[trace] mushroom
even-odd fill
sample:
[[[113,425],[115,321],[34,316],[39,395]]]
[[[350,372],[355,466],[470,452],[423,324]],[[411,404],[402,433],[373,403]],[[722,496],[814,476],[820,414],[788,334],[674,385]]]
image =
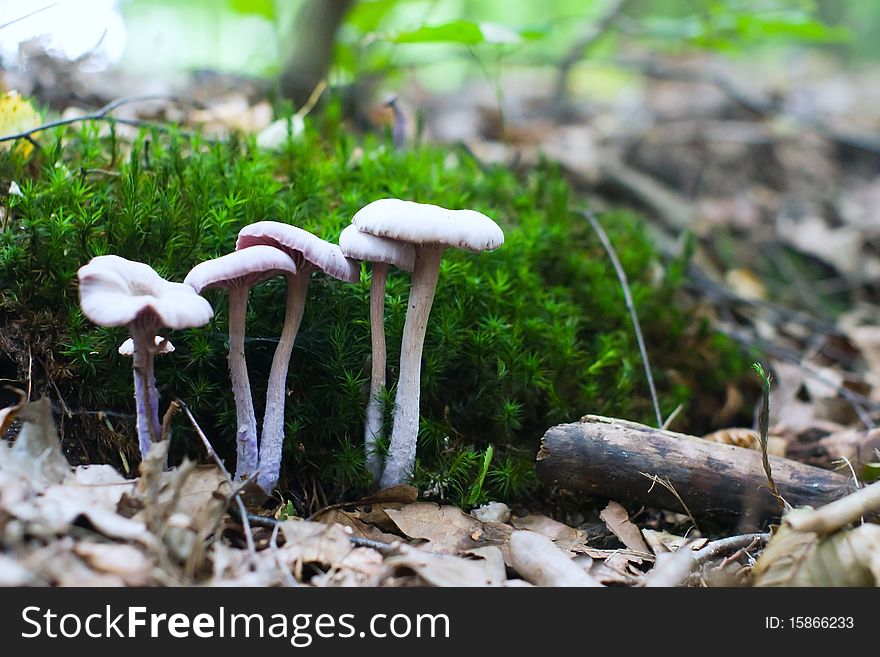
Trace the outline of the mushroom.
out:
[[[161,355],[174,352],[175,348],[171,342],[165,338],[157,335],[154,339],[155,351],[155,355]],[[133,377],[135,396],[135,400],[146,398],[147,391],[144,388],[144,384],[141,377],[135,368]],[[127,357],[132,357],[134,353],[134,342],[132,338],[127,338],[119,347],[117,351],[121,355]],[[142,428],[139,423],[146,420],[146,415],[137,414],[137,419],[139,436],[144,435],[150,431],[146,426]]]
[[[359,277],[359,267],[344,256],[340,248],[298,227],[274,221],[262,221],[244,227],[239,233],[235,250],[241,250],[263,244],[275,247],[283,251],[294,260],[297,270],[296,274],[287,274],[287,297],[283,330],[274,355],[267,387],[267,394],[259,456],[259,471],[257,483],[267,494],[277,483],[280,470],[284,431],[285,384],[292,350],[302,317],[311,273],[318,270],[342,280],[354,283]]]
[[[504,242],[503,233],[497,224],[484,214],[471,210],[450,210],[438,206],[395,199],[382,199],[370,203],[355,214],[352,223],[362,232],[412,244],[415,248],[415,258],[407,312],[402,338],[400,367],[390,447],[381,481],[381,487],[389,487],[409,480],[414,466],[419,423],[420,377],[421,358],[428,319],[433,301],[443,250],[450,246],[476,251],[496,249]]]
[[[156,348],[156,355],[162,355],[173,352],[176,350],[173,344],[168,339],[158,335],[156,335],[154,339],[154,344]],[[134,352],[134,342],[132,338],[128,338],[122,343],[120,345],[117,350],[120,355],[128,357],[132,357]]]
[[[160,441],[161,433],[158,410],[158,393],[155,386],[153,364],[155,355],[162,347],[156,340],[156,333],[160,328],[181,329],[204,325],[210,320],[213,314],[210,304],[187,285],[167,281],[148,265],[113,255],[96,256],[78,270],[80,305],[86,317],[99,326],[127,326],[131,334],[138,436],[141,455],[145,457],[152,443]]]
[[[236,438],[236,480],[248,479],[258,469],[258,449],[257,424],[249,380],[244,349],[245,325],[249,289],[268,278],[278,275],[296,273],[296,266],[292,259],[282,251],[270,246],[261,245],[235,252],[196,265],[183,281],[200,293],[205,288],[219,288],[227,290],[229,298],[229,341],[228,364],[236,408],[237,425]]]
[[[345,256],[357,260],[372,262],[372,276],[370,298],[371,340],[372,344],[371,377],[369,397],[366,409],[365,430],[365,464],[377,482],[381,474],[381,462],[375,446],[381,429],[382,417],[379,397],[385,384],[386,358],[386,348],[384,326],[384,311],[387,274],[389,263],[409,272],[413,271],[415,252],[412,245],[360,232],[355,226],[351,225],[343,229],[338,242]]]

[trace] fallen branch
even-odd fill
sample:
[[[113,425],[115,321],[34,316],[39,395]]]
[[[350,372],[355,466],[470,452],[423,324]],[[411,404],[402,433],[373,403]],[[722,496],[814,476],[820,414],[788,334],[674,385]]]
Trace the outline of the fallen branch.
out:
[[[819,534],[830,534],[873,513],[880,511],[880,482],[875,482],[847,496],[826,505],[808,514],[797,514],[785,520],[794,530],[802,532],[815,532]]]
[[[694,516],[727,522],[740,522],[742,527],[758,527],[779,517],[779,507],[769,491],[762,466],[762,455],[758,451],[707,441],[691,436],[656,429],[633,422],[589,415],[579,422],[552,427],[545,433],[537,458],[537,475],[544,481],[569,489],[582,490],[623,502],[656,506],[682,512],[683,503]],[[823,505],[845,495],[852,490],[852,480],[842,475],[782,458],[769,457],[778,490],[792,506]],[[642,473],[659,476],[669,481],[680,497],[676,497],[665,487],[652,485]]]

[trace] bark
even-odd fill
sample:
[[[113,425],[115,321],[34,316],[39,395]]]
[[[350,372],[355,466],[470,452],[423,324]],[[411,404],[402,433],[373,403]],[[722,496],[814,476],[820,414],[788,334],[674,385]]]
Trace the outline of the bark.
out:
[[[366,409],[365,430],[365,460],[368,471],[372,474],[374,481],[378,481],[381,475],[381,459],[376,450],[376,443],[381,433],[382,421],[381,392],[385,385],[386,359],[386,345],[384,323],[385,296],[388,266],[386,263],[373,263],[370,300],[371,314],[371,336],[372,348],[371,379],[369,397]]]
[[[779,506],[771,494],[758,451],[706,441],[695,437],[651,428],[640,424],[597,416],[587,416],[579,422],[552,427],[545,433],[537,458],[537,472],[540,479],[564,488],[586,491],[623,502],[661,507],[723,522],[739,522],[741,529],[758,527],[779,517]],[[820,506],[845,495],[852,490],[852,480],[842,475],[779,457],[770,457],[773,477],[782,497],[794,507],[805,505]],[[650,480],[655,475],[671,484],[680,499],[665,487]]]
[[[332,62],[336,33],[349,8],[354,4],[354,0],[305,0],[295,18],[291,35],[291,48],[286,58],[280,81],[281,90],[284,96],[291,99],[299,106],[305,103],[318,83],[326,77]]]
[[[302,318],[311,270],[304,268],[297,274],[287,276],[287,296],[285,320],[281,336],[274,355],[267,387],[267,395],[259,454],[259,471],[257,483],[268,495],[275,486],[279,479],[284,433],[285,390],[290,358],[294,343]]]
[[[421,360],[427,324],[433,302],[443,248],[430,247],[416,247],[415,264],[411,282],[407,313],[402,337],[400,366],[391,439],[385,467],[380,485],[385,488],[404,483],[410,479],[414,465],[419,427],[420,379]]]

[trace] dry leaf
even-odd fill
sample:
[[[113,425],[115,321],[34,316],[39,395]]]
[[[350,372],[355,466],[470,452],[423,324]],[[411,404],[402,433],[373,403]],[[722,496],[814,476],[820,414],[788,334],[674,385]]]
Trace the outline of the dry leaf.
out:
[[[868,524],[822,537],[812,532],[799,532],[784,524],[775,533],[757,561],[753,570],[755,586],[880,586],[880,526]],[[794,509],[787,516],[812,512],[804,509]]]
[[[510,519],[511,515],[510,508],[504,503],[493,501],[477,508],[472,509],[470,515],[482,522],[507,523]]]
[[[646,542],[652,550],[655,555],[666,552],[674,552],[690,540],[689,549],[694,550],[702,548],[708,541],[704,538],[700,538],[696,540],[690,539],[663,531],[659,531],[648,529],[643,529],[642,534]]]
[[[21,390],[13,388],[8,388],[19,394],[19,401],[14,405],[0,410],[0,437],[2,437],[15,419],[18,413],[24,406],[26,402],[26,393]]]
[[[33,574],[13,557],[2,554],[0,554],[0,587],[17,587],[33,585],[38,581]]]
[[[453,554],[479,545],[484,532],[483,524],[457,507],[449,506],[440,506],[431,502],[422,502],[407,505],[398,510],[388,508],[385,512],[403,534],[411,538],[424,539],[429,541],[427,548],[433,551]]]
[[[15,90],[7,92],[0,97],[0,135],[7,135],[20,133],[41,125],[41,120],[40,116],[29,101],[21,97]],[[33,145],[27,140],[0,142],[0,150],[9,150],[14,148],[15,152],[24,157],[28,156],[33,150]]]
[[[472,587],[501,586],[507,577],[499,579],[497,567],[492,561],[485,559],[471,560],[447,554],[426,552],[410,546],[402,545],[400,555],[391,557],[385,560],[383,575],[379,579],[385,579],[399,574],[400,569],[410,569],[429,585],[440,587]]]
[[[319,521],[323,524],[339,524],[345,527],[351,528],[352,536],[356,536],[386,543],[392,543],[401,540],[400,536],[383,531],[378,527],[361,520],[362,512],[358,511],[346,511],[338,509],[334,509],[322,514]],[[375,518],[375,514],[370,514],[370,517]],[[393,525],[389,518],[387,523]]]
[[[8,472],[12,471],[37,482],[61,482],[70,471],[70,466],[63,454],[48,399],[44,398],[37,401],[27,403],[17,411],[17,417],[24,422],[12,447],[0,444],[0,467]]]
[[[81,557],[89,566],[98,571],[122,577],[128,586],[144,586],[150,582],[153,563],[142,551],[130,545],[99,543],[80,541],[73,548],[74,553]]]
[[[624,507],[616,502],[612,501],[600,513],[600,517],[605,523],[609,530],[625,545],[631,550],[645,554],[652,554],[646,543],[638,527],[631,522]]]
[[[587,536],[585,532],[571,527],[546,516],[536,514],[512,519],[511,524],[517,529],[534,531],[552,540],[558,548],[570,553],[582,553],[586,551]]]
[[[760,443],[757,435],[754,430],[746,428],[728,428],[712,432],[703,436],[703,439],[712,442],[731,445],[761,451]],[[787,440],[778,436],[770,435],[768,438],[768,454],[778,456],[786,456]]]
[[[630,586],[638,584],[644,577],[644,573],[635,568],[628,555],[624,553],[616,553],[601,561],[594,561],[588,571],[589,575],[602,584],[607,585],[621,585]]]
[[[383,556],[374,549],[358,547],[353,549],[327,573],[313,577],[309,583],[315,586],[330,586],[341,587],[364,586],[374,586],[380,577],[383,569]]]
[[[282,521],[280,526],[285,542],[278,552],[283,563],[292,570],[297,580],[302,580],[302,568],[304,564],[316,563],[328,567],[340,563],[353,549],[348,532],[340,525],[328,525],[316,522],[297,520]]]

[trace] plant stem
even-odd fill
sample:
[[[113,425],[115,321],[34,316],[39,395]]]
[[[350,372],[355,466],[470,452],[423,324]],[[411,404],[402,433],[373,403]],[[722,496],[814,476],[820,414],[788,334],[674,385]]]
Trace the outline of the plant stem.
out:
[[[303,268],[297,275],[287,275],[287,295],[285,317],[282,333],[274,355],[269,377],[259,457],[259,473],[257,479],[258,484],[267,494],[276,486],[279,477],[284,434],[285,385],[293,346],[302,318],[311,270]]]
[[[382,428],[381,392],[385,384],[386,358],[386,345],[384,325],[385,296],[388,267],[386,263],[373,263],[370,300],[371,318],[371,338],[372,346],[371,379],[369,397],[366,409],[365,430],[365,463],[374,480],[378,481],[381,475],[381,459],[376,450],[376,444]]]
[[[155,386],[154,369],[155,346],[153,333],[133,325],[130,327],[133,343],[133,369],[137,420],[136,423],[141,457],[145,458],[152,444],[161,440],[161,427],[158,414],[158,393]]]
[[[229,288],[229,343],[228,364],[235,402],[237,423],[236,438],[236,470],[235,479],[240,481],[248,478],[258,470],[258,447],[257,424],[246,363],[244,344],[247,302],[249,287],[244,285],[237,285]]]
[[[428,318],[432,307],[443,249],[437,245],[416,247],[414,268],[402,340],[399,378],[395,403],[394,420],[390,446],[381,482],[382,487],[387,488],[407,481],[411,476],[415,461],[419,424],[420,379],[421,359]]]

